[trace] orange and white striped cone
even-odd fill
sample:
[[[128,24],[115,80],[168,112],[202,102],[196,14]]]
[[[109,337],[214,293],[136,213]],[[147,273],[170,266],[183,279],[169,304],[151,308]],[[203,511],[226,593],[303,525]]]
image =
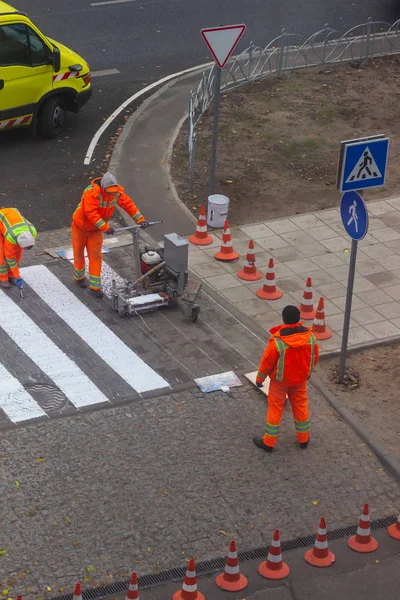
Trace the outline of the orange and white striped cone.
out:
[[[275,300],[280,298],[283,296],[283,292],[276,287],[274,263],[272,257],[269,262],[264,282],[263,287],[256,291],[256,294],[259,298],[269,300]]]
[[[73,600],[82,600],[82,595],[81,584],[79,583],[77,583],[75,587],[74,593],[73,596]]]
[[[316,312],[313,305],[313,299],[312,282],[309,276],[307,279],[302,301],[300,305],[300,318],[303,320],[309,320],[314,319]]]
[[[304,558],[311,565],[319,567],[330,567],[334,561],[335,563],[335,556],[328,548],[327,532],[326,527],[325,520],[322,516],[320,520],[319,526],[315,542],[314,547],[305,553]]]
[[[255,264],[256,258],[254,250],[254,243],[251,239],[249,242],[248,250],[245,262],[243,269],[238,272],[237,275],[240,279],[250,281],[254,281],[258,280],[262,278],[262,273],[258,271]]]
[[[267,560],[259,565],[258,570],[259,574],[265,578],[276,580],[282,579],[288,576],[290,572],[289,566],[283,562],[282,558],[280,538],[280,534],[279,530],[275,530],[271,543]]]
[[[371,536],[370,524],[369,505],[365,503],[359,522],[356,535],[349,538],[348,542],[348,546],[356,552],[366,553],[375,551],[378,547],[378,541]]]
[[[197,587],[197,583],[194,560],[190,559],[188,567],[181,590],[179,590],[173,594],[173,600],[205,600],[204,595],[198,591]]]
[[[231,540],[224,572],[216,577],[216,582],[217,586],[226,591],[240,591],[246,588],[248,584],[248,579],[239,572],[239,564],[235,541]]]
[[[395,539],[400,540],[400,516],[399,514],[397,521],[393,524],[389,526],[388,530],[387,530],[389,535]]]
[[[134,571],[131,576],[131,578],[129,586],[127,593],[125,597],[125,600],[134,600],[139,599],[138,585],[137,582],[137,575]]]
[[[197,224],[196,229],[194,234],[188,237],[189,242],[196,245],[207,245],[211,244],[214,240],[212,236],[208,235],[207,228],[207,224],[205,211],[205,207],[201,206]]]
[[[215,259],[222,261],[232,262],[239,259],[239,253],[235,252],[232,245],[232,241],[229,223],[229,221],[225,220],[220,251],[213,255]]]
[[[325,320],[324,299],[320,298],[317,309],[312,326],[312,330],[316,339],[319,340],[326,340],[332,337],[332,332],[326,327]]]

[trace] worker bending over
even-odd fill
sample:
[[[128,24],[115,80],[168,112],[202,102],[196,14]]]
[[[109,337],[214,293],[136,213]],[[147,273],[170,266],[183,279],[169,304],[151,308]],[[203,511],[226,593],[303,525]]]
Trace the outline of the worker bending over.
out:
[[[270,376],[270,385],[268,393],[268,411],[263,439],[259,437],[253,437],[253,443],[267,452],[272,452],[277,440],[281,420],[287,395],[291,405],[298,442],[303,449],[307,448],[309,437],[309,422],[307,388],[307,380],[310,376],[318,360],[319,348],[315,337],[310,328],[304,326],[300,321],[300,312],[297,307],[289,305],[282,310],[283,324],[270,329],[271,337],[262,357],[256,379],[257,386],[261,388],[266,377]]]
[[[127,212],[136,222],[146,228],[148,224],[132,200],[125,192],[123,187],[118,184],[114,175],[108,172],[104,176],[94,179],[84,191],[80,202],[72,217],[72,240],[74,260],[74,279],[82,287],[86,287],[85,276],[85,249],[87,249],[89,264],[89,288],[96,297],[103,297],[101,286],[102,250],[102,231],[108,235],[114,234],[114,229],[108,225],[117,204]]]
[[[5,289],[9,288],[13,285],[17,285],[20,289],[23,284],[19,268],[23,253],[23,250],[30,250],[35,244],[37,232],[34,226],[22,216],[18,209],[14,208],[0,208],[0,286]]]

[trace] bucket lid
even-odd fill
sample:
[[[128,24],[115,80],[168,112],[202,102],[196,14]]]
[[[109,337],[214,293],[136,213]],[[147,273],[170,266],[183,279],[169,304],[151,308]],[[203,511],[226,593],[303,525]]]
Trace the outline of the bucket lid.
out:
[[[215,205],[219,204],[223,205],[229,203],[229,198],[224,195],[218,194],[213,194],[208,197],[208,201],[214,204]]]

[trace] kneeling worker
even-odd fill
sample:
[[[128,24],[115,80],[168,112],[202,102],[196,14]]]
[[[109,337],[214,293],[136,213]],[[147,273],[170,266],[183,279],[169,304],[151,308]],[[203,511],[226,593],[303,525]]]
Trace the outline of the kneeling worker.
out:
[[[141,224],[143,228],[147,226],[147,222],[131,199],[125,192],[123,187],[118,184],[114,175],[108,172],[104,176],[94,179],[84,191],[80,202],[72,217],[72,240],[74,260],[74,279],[82,287],[86,287],[85,276],[85,249],[87,249],[89,264],[89,288],[96,297],[103,297],[101,286],[102,248],[102,232],[111,235],[115,232],[113,228],[109,226],[108,222],[113,215],[116,204],[120,206],[135,220],[137,224]]]
[[[19,265],[21,261],[24,250],[30,250],[35,244],[37,232],[34,226],[22,216],[18,209],[14,208],[0,208],[0,287],[7,289],[14,285],[21,288],[23,283],[19,269]]]
[[[304,326],[300,321],[300,312],[297,307],[289,305],[282,310],[282,317],[284,324],[270,329],[271,337],[261,360],[256,380],[257,386],[261,388],[266,377],[270,376],[270,385],[268,393],[268,411],[263,439],[259,437],[253,437],[253,443],[267,452],[272,452],[277,440],[281,420],[287,395],[291,405],[298,442],[303,449],[307,448],[309,437],[309,423],[307,389],[307,380],[310,376],[318,360],[319,348],[315,337],[310,328]]]

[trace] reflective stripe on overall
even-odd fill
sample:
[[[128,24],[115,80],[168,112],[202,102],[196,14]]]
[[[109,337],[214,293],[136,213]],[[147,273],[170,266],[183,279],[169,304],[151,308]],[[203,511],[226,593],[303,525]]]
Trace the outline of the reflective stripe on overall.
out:
[[[279,358],[277,363],[276,380],[278,382],[282,382],[284,375],[284,369],[285,357],[286,349],[290,347],[289,345],[284,342],[281,338],[276,337],[275,342],[277,349],[279,353]],[[314,335],[310,335],[310,340],[306,343],[311,346],[311,351],[310,364],[308,376],[310,376],[315,366],[315,352],[316,340]]]

